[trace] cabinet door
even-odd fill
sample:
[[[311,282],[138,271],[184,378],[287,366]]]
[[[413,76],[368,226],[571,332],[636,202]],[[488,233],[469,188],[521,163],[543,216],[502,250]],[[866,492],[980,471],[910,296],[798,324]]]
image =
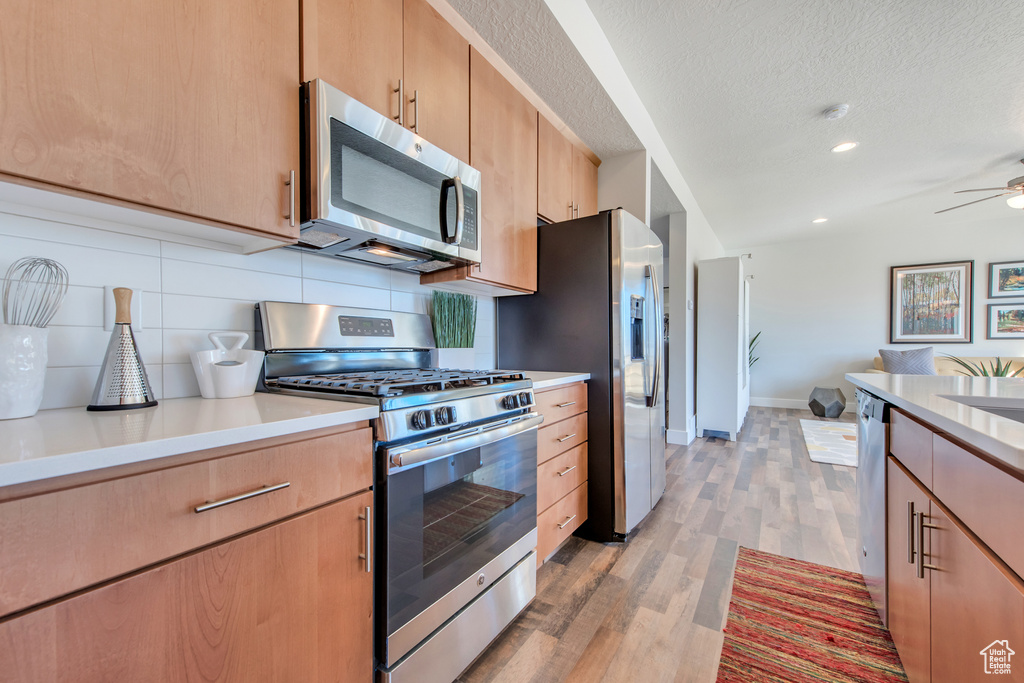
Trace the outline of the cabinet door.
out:
[[[912,522],[909,508],[912,503],[914,514],[929,511],[929,501],[926,495],[903,471],[891,457],[887,463],[887,511],[888,626],[908,677],[911,683],[930,681],[930,626],[929,573],[922,579],[917,576],[916,557],[919,545],[916,535],[916,516]],[[911,550],[915,553],[912,561]]]
[[[538,215],[551,222],[559,222],[573,218],[573,191],[572,178],[574,149],[572,143],[564,136],[543,116],[538,113],[538,178],[537,189]]]
[[[598,182],[598,168],[584,153],[573,146],[572,176],[573,188],[573,200],[576,206],[576,218],[598,214],[597,188]]]
[[[471,142],[470,163],[481,172],[482,254],[480,266],[472,271],[473,278],[526,291],[536,291],[537,263],[536,225],[537,207],[537,111],[509,82],[475,50],[471,50]]]
[[[98,682],[115,681],[370,681],[372,677],[372,582],[359,553],[366,553],[366,521],[359,518],[373,501],[369,491],[260,530],[0,624],[0,669],[5,680]]]
[[[0,172],[96,195],[285,236],[297,236],[286,217],[289,208],[288,172],[298,169],[298,11],[290,0],[225,0],[212,3],[189,0],[177,2],[132,2],[128,0],[0,0],[0,39],[4,52],[0,70],[4,91],[0,114]]]
[[[1024,599],[1019,578],[1010,579],[1008,572],[997,567],[973,541],[940,511],[933,510],[931,522],[937,526],[926,537],[930,542],[928,562],[939,569],[931,571],[931,611],[932,681],[936,683],[957,683],[986,680],[986,664],[992,669],[998,669],[996,662],[986,662],[986,656],[980,653],[993,643],[999,650],[1004,644],[995,641],[1007,641],[1011,649],[1024,644]],[[1014,656],[1008,661],[1013,670],[1023,668]]]
[[[404,0],[404,33],[405,119],[406,125],[428,141],[461,160],[470,159],[470,82],[469,43],[424,0]]]
[[[403,76],[403,0],[303,0],[303,50],[302,81],[319,78],[382,114],[397,120],[401,104],[396,91]]]

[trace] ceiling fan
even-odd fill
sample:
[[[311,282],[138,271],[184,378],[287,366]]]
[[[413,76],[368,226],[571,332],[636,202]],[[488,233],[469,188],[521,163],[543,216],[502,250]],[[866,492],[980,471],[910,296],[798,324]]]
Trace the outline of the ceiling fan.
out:
[[[961,193],[985,191],[1002,191],[1001,193],[977,200],[945,209],[935,212],[937,214],[995,198],[1012,194],[1018,195],[1017,197],[1013,197],[1007,201],[1014,208],[1024,208],[1024,175],[1008,181],[1006,187],[996,188],[984,188],[963,190],[954,192],[957,194]],[[1024,158],[1019,161],[1024,165]]]

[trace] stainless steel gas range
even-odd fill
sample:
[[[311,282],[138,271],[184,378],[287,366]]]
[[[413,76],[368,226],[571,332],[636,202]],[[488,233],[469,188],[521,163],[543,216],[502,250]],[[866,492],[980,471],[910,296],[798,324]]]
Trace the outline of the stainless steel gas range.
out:
[[[374,472],[374,518],[375,654],[380,681],[448,683],[463,671],[535,596],[537,428],[543,419],[535,410],[531,381],[518,372],[431,369],[430,352],[434,344],[429,318],[425,315],[281,302],[260,302],[256,308],[256,347],[267,352],[260,389],[271,392],[378,404],[381,412],[375,423]]]

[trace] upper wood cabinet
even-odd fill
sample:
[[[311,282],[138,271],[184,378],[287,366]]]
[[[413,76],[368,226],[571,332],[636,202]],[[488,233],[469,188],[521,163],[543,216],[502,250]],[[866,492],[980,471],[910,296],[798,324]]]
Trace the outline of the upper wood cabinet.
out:
[[[320,78],[382,114],[400,122],[430,142],[460,159],[469,159],[469,43],[424,0],[375,0],[368,2],[353,0],[302,0],[302,81]]]
[[[542,115],[538,115],[538,215],[547,221],[556,222],[597,214],[597,166],[552,124]]]
[[[523,292],[535,292],[537,279],[536,223],[537,209],[537,110],[480,53],[471,48],[471,131],[470,164],[480,171],[482,178],[481,201],[481,227],[482,253],[480,266],[456,268],[423,275],[420,281],[426,284],[441,282],[465,281]]]
[[[243,0],[159,2],[64,0],[0,0],[0,40],[4,55],[0,62],[0,82],[4,83],[0,112],[0,175],[86,195],[203,219],[233,228],[252,229],[287,239],[298,236],[288,217],[295,186],[285,185],[299,164],[298,15],[295,3],[287,0]]]

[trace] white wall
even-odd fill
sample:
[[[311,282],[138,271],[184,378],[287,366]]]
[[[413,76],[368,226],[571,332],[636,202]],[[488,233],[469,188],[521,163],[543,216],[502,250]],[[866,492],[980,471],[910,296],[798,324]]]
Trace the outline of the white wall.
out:
[[[641,220],[645,224],[650,225],[650,157],[645,149],[610,158],[604,159],[599,169],[598,180],[598,210],[614,209],[620,207]]]
[[[71,216],[64,221],[36,218],[31,208],[21,212],[8,206],[0,214],[0,274],[22,256],[41,256],[55,259],[68,269],[71,285],[65,302],[49,328],[49,359],[42,409],[88,405],[110,333],[103,329],[103,286],[122,286],[143,290],[141,325],[132,326],[157,399],[199,395],[188,352],[212,347],[206,335],[213,330],[237,330],[253,334],[253,303],[262,299],[339,305],[424,313],[432,291],[420,285],[418,276],[282,249],[246,256],[81,226]],[[477,368],[494,368],[494,299],[479,296],[475,362]]]
[[[669,286],[672,293],[670,300],[670,316],[669,383],[668,389],[669,411],[667,441],[674,444],[687,444],[695,438],[695,366],[696,344],[695,330],[696,264],[700,260],[723,257],[724,249],[712,230],[704,223],[690,224],[687,212],[669,215],[670,254]],[[690,309],[689,302],[694,302],[694,310]]]
[[[935,352],[969,357],[988,356],[1024,356],[1024,340],[986,341],[988,290],[988,263],[1024,258],[1024,217],[1011,211],[1003,221],[984,223],[970,220],[969,214],[956,223],[931,226],[926,230],[900,225],[842,234],[829,234],[826,227],[819,238],[744,249],[753,259],[743,261],[747,272],[756,276],[751,283],[751,334],[761,331],[757,362],[751,372],[751,404],[806,409],[807,398],[814,386],[839,386],[846,393],[848,407],[853,402],[853,388],[842,376],[871,367],[879,348],[917,348],[909,344],[889,345],[889,279],[891,266],[974,259],[974,344],[934,344]]]

